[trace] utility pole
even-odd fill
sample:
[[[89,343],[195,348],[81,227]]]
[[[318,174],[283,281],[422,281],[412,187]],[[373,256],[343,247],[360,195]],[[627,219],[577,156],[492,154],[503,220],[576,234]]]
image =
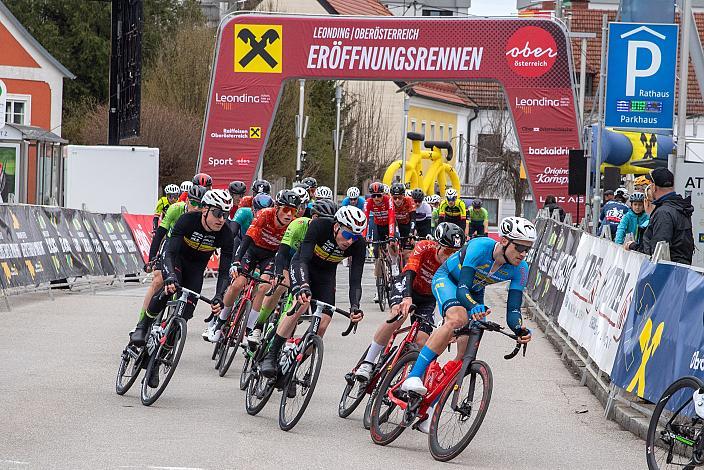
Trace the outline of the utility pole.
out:
[[[339,81],[336,85],[335,95],[336,105],[336,127],[334,136],[335,154],[334,190],[334,200],[337,201],[338,189],[339,160],[339,153],[341,144],[340,125],[340,116],[341,106],[342,90]]]
[[[296,118],[296,131],[297,143],[296,166],[296,182],[301,181],[302,177],[302,171],[301,154],[303,147],[304,121],[304,113],[305,85],[305,79],[299,79],[299,107],[298,114]]]
[[[592,233],[597,234],[601,198],[601,171],[603,140],[604,114],[604,106],[606,82],[607,57],[608,15],[604,14],[602,18],[601,64],[600,69],[599,95],[598,114],[598,129],[597,152],[595,164],[595,182],[592,203],[592,222],[593,226]]]
[[[677,119],[677,142],[676,161],[672,158],[668,158],[668,169],[674,173],[681,162],[684,162],[686,147],[686,129],[687,107],[687,95],[689,60],[689,45],[692,16],[691,5],[690,0],[680,0],[680,18],[683,23],[680,39],[680,60],[678,100]]]
[[[402,182],[405,186],[406,180],[405,178],[406,174],[407,147],[407,129],[408,117],[410,105],[408,96],[404,91],[404,110],[402,138],[402,161],[401,176]]]

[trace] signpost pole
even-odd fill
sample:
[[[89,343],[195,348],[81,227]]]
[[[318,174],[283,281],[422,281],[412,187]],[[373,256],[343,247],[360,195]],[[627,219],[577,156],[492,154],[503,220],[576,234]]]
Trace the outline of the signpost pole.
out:
[[[668,158],[668,169],[674,173],[678,167],[681,167],[680,163],[684,162],[686,145],[687,94],[689,61],[689,39],[692,17],[691,8],[691,4],[689,0],[680,0],[680,18],[684,22],[681,34],[680,64],[677,117],[677,140],[676,163],[673,158]]]
[[[296,125],[297,146],[296,163],[296,181],[298,182],[302,179],[301,164],[301,156],[303,145],[304,115],[303,116],[304,109],[305,87],[305,79],[299,79],[299,107]]]
[[[602,157],[602,142],[604,122],[604,106],[606,74],[606,68],[607,54],[606,54],[608,30],[608,15],[604,14],[602,18],[601,64],[600,69],[599,94],[598,115],[598,126],[597,148],[595,165],[595,181],[592,202],[592,234],[597,234],[601,197],[600,191],[601,179],[601,171],[600,169]]]
[[[342,90],[339,81],[336,85],[335,95],[336,105],[336,124],[334,144],[335,144],[335,161],[334,184],[334,200],[337,201],[338,191],[338,177],[339,165],[340,137],[340,116],[341,106]]]
[[[410,105],[408,96],[404,91],[404,114],[403,123],[402,130],[403,128],[402,143],[402,160],[401,177],[401,181],[405,186],[406,182],[406,172],[407,150],[407,128],[409,109]]]

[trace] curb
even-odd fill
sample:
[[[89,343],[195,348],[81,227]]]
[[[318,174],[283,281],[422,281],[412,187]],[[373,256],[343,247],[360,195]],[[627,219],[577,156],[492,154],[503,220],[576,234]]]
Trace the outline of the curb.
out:
[[[584,362],[574,351],[575,346],[567,344],[565,340],[556,331],[557,325],[549,321],[543,312],[529,300],[523,308],[528,311],[532,319],[544,333],[546,337],[560,355],[563,363],[569,371],[573,373],[576,379],[586,386],[599,401],[602,407],[606,408],[611,387],[609,377],[604,374],[601,379],[606,383],[606,387],[589,371],[587,366]],[[614,401],[613,406],[607,418],[619,424],[622,429],[629,431],[645,441],[649,425],[651,415],[654,405],[645,403],[639,399],[625,393],[620,395],[619,399]]]

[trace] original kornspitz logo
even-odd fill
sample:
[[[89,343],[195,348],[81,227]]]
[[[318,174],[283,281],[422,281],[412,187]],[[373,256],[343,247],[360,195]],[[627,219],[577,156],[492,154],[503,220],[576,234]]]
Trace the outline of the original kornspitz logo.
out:
[[[519,29],[509,38],[506,47],[506,59],[509,66],[516,74],[526,77],[539,77],[550,71],[556,59],[557,53],[557,45],[552,35],[544,29],[533,26],[527,26]]]
[[[235,37],[234,60],[234,72],[277,73],[282,73],[282,25],[235,25],[234,31]]]

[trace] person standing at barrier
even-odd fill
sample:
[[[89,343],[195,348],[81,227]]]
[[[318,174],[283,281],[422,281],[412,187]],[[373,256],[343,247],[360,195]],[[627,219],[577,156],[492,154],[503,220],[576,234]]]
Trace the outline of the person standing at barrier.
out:
[[[601,226],[600,234],[607,226],[611,233],[611,240],[615,239],[617,228],[623,217],[630,209],[626,203],[629,194],[625,188],[618,188],[614,193],[614,199],[604,204],[601,210],[599,222]]]
[[[634,192],[630,197],[631,208],[629,212],[625,214],[618,226],[615,241],[616,244],[623,245],[626,235],[632,234],[636,243],[640,241],[643,232],[647,226],[649,221],[649,217],[644,208],[645,194],[641,192]]]
[[[669,245],[670,257],[671,261],[684,264],[691,265],[694,248],[694,243],[691,218],[694,208],[691,203],[690,197],[684,198],[674,191],[674,174],[665,168],[658,168],[651,171],[647,178],[653,183],[649,189],[653,196],[654,209],[650,215],[650,220],[640,243],[632,242],[627,245],[626,249],[640,252],[648,255],[652,255],[659,241],[666,241]]]
[[[557,202],[556,196],[549,195],[545,197],[544,209],[548,209],[550,218],[552,217],[554,212],[557,211],[559,215],[560,222],[564,222],[565,216],[566,215],[564,210]]]

